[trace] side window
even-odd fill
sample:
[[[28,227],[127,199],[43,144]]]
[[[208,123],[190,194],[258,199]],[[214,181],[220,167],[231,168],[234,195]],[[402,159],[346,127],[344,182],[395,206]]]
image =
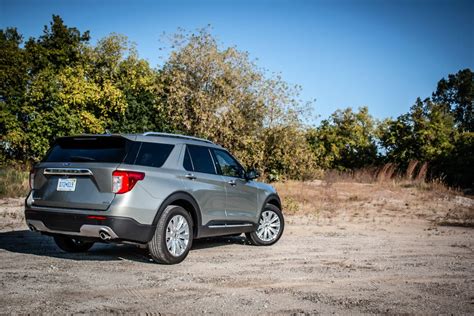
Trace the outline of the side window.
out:
[[[175,145],[156,143],[150,143],[144,142],[141,146],[135,162],[136,165],[140,165],[154,167],[161,167],[165,162],[172,150]]]
[[[195,172],[199,172],[212,174],[216,174],[216,172],[211,155],[209,148],[201,146],[187,145],[187,147],[190,157],[191,163]],[[185,158],[186,161],[186,155]],[[188,166],[189,168],[189,163]]]
[[[228,153],[226,151],[220,150],[214,150],[214,153],[223,176],[238,177],[243,177],[243,173],[244,171],[240,164]]]

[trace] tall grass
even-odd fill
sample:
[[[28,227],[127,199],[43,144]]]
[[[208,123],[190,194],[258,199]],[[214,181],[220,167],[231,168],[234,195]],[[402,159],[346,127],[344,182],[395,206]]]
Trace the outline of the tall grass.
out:
[[[442,186],[445,186],[440,179],[429,179],[429,166],[427,162],[422,163],[418,161],[414,160],[409,162],[408,166],[405,169],[394,163],[388,163],[379,167],[367,167],[354,170],[345,171],[333,170],[326,170],[322,178],[324,182],[328,183],[343,182],[372,183],[388,183],[408,185],[409,184],[422,186],[424,188],[429,187],[431,183],[438,189]]]
[[[9,198],[20,197],[24,197],[27,195],[29,188],[28,178],[29,174],[28,172],[15,167],[4,167],[0,169],[0,198],[11,197]]]

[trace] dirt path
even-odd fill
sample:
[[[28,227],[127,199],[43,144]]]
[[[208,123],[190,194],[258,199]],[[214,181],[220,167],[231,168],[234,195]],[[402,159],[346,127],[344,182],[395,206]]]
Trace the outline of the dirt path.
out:
[[[50,238],[27,231],[26,227],[4,228],[0,235],[0,306],[2,313],[81,313],[102,312],[209,313],[342,313],[474,313],[474,236],[472,228],[436,227],[421,219],[394,220],[389,217],[366,217],[348,222],[334,219],[328,224],[308,217],[288,216],[285,235],[277,245],[263,248],[246,245],[243,238],[221,238],[197,242],[185,262],[174,266],[162,266],[150,262],[146,251],[132,246],[95,245],[89,253],[78,255],[65,254],[57,249]]]

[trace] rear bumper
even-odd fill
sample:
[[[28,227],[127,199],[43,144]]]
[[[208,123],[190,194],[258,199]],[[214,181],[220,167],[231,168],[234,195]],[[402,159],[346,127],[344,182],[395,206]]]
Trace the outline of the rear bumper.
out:
[[[47,234],[60,234],[72,236],[78,236],[90,238],[99,238],[105,241],[129,241],[141,243],[145,243],[152,239],[155,228],[151,225],[140,224],[132,218],[113,216],[104,216],[106,219],[97,219],[89,218],[87,214],[67,213],[61,213],[52,211],[36,210],[31,210],[25,209],[25,218],[30,229]]]

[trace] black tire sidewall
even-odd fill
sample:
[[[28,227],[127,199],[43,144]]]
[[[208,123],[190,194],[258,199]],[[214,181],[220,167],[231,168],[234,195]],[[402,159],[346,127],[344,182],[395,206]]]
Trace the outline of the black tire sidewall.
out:
[[[151,242],[155,244],[159,242],[158,252],[153,252],[150,248],[150,253],[155,261],[166,264],[175,264],[183,261],[187,256],[192,246],[193,238],[193,221],[191,215],[183,208],[179,206],[169,205],[164,211],[162,215],[158,221],[157,226],[155,233]],[[172,255],[168,250],[166,243],[166,230],[169,223],[172,218],[177,215],[182,215],[186,220],[188,224],[190,237],[186,249],[182,255],[177,257]],[[157,240],[158,237],[161,240]]]

